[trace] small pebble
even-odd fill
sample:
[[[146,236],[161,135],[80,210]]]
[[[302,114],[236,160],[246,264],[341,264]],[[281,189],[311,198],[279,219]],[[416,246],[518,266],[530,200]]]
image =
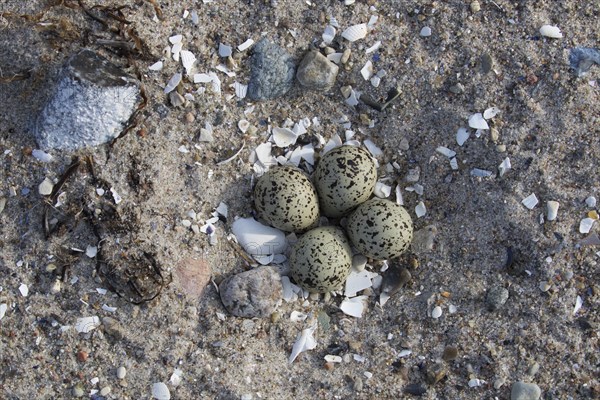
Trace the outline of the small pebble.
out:
[[[110,386],[106,386],[100,390],[100,395],[102,396],[106,396],[111,392],[111,388]]]
[[[315,90],[326,91],[330,89],[335,83],[339,67],[329,60],[317,50],[311,50],[306,54],[298,68],[296,76],[298,80],[304,87]]]
[[[187,123],[193,123],[195,120],[195,115],[194,117],[193,113],[190,112],[186,114],[185,119]]]
[[[427,392],[426,388],[419,384],[409,384],[404,388],[404,392],[410,394],[420,396],[426,393]]]
[[[440,306],[435,306],[437,307],[434,307],[431,313],[431,317],[435,319],[436,319],[440,318],[442,314],[442,310]]]
[[[508,290],[500,286],[498,286],[489,290],[486,297],[486,303],[488,311],[493,311],[497,310],[506,303],[509,296]]]
[[[465,89],[463,85],[460,83],[458,83],[449,87],[449,91],[454,94],[460,94],[464,93]]]
[[[432,32],[431,28],[428,26],[426,26],[421,29],[420,34],[421,37],[427,37],[431,36]]]
[[[358,392],[362,391],[363,389],[363,382],[361,378],[357,377],[356,377],[354,381],[354,390]]]
[[[229,313],[236,316],[248,318],[263,317],[269,317],[275,311],[275,307],[282,297],[282,286],[278,272],[271,267],[265,266],[252,269],[229,277],[222,281],[219,286],[220,296],[223,304]]]
[[[334,363],[330,362],[326,362],[324,365],[325,369],[329,371],[330,371],[334,370],[335,366],[334,367]]]
[[[538,385],[531,383],[519,382],[515,382],[512,387],[510,400],[538,400],[541,395],[541,390]]]
[[[77,384],[77,385],[73,387],[73,396],[79,398],[79,397],[83,397],[85,392],[83,387],[81,384]]]
[[[505,383],[505,379],[503,378],[499,378],[495,380],[493,385],[496,390],[500,389]]]
[[[493,60],[490,54],[488,53],[484,53],[481,57],[481,67],[484,74],[488,73],[492,70],[493,66]]]
[[[77,360],[80,362],[85,362],[88,358],[89,354],[85,351],[81,350],[77,352]]]
[[[546,292],[550,289],[551,285],[552,284],[546,281],[541,281],[539,285],[539,289],[543,292]]]
[[[596,207],[597,201],[595,197],[593,196],[588,196],[590,197],[586,198],[585,202],[588,207],[592,208]]]
[[[437,363],[427,369],[426,382],[430,385],[434,385],[443,379],[447,375],[447,371],[444,365]]]
[[[448,362],[456,359],[458,355],[458,350],[456,347],[450,346],[446,346],[443,353],[442,358],[444,361]]]
[[[124,366],[120,366],[117,370],[116,372],[118,380],[119,379],[124,379],[126,375],[126,369]]]
[[[470,3],[470,8],[472,13],[476,13],[480,11],[481,7],[479,1],[475,0]]]
[[[540,367],[540,363],[536,362],[528,369],[527,374],[531,377],[535,376],[539,371]]]

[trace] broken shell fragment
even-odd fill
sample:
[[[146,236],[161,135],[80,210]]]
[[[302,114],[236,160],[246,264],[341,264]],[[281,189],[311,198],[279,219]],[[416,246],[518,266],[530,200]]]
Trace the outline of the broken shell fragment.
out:
[[[560,30],[561,29],[556,26],[548,25],[543,25],[540,29],[539,31],[542,36],[552,38],[561,38],[564,36],[563,35]]]
[[[367,36],[368,30],[367,25],[363,23],[364,24],[359,24],[351,26],[342,32],[342,37],[351,42],[353,42],[357,40],[362,39]]]
[[[556,219],[559,206],[559,202],[555,201],[548,201],[547,204],[547,219],[548,221],[552,221]]]

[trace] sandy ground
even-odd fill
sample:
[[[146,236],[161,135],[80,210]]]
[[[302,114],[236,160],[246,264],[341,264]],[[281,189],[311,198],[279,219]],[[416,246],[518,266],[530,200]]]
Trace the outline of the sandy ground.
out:
[[[481,10],[472,13],[469,1],[425,1],[359,0],[351,6],[338,1],[157,1],[163,18],[156,21],[154,5],[146,1],[105,2],[113,6],[126,5],[122,12],[148,50],[129,58],[96,40],[117,37],[70,1],[40,14],[47,2],[7,2],[0,4],[0,77],[24,73],[26,78],[0,81],[0,194],[7,202],[0,216],[0,303],[8,306],[0,325],[0,397],[4,399],[60,399],[104,389],[93,398],[149,399],[154,382],[166,382],[173,399],[402,398],[410,384],[424,387],[424,399],[509,399],[511,384],[521,380],[538,384],[544,399],[583,399],[600,397],[598,337],[600,280],[598,246],[580,247],[579,221],[593,210],[583,202],[591,194],[599,198],[600,117],[599,67],[580,79],[568,68],[568,49],[577,46],[599,47],[598,2],[481,1]],[[252,165],[247,160],[265,136],[244,137],[236,126],[245,117],[264,134],[266,121],[278,127],[287,119],[318,118],[322,126],[311,129],[327,138],[345,131],[338,121],[346,115],[360,140],[370,138],[384,150],[379,177],[386,175],[384,163],[396,161],[401,170],[386,174],[405,189],[407,170],[419,167],[423,195],[402,191],[417,230],[433,224],[438,232],[433,249],[394,262],[409,266],[413,279],[381,309],[374,293],[362,318],[347,317],[339,309],[341,297],[281,304],[278,319],[243,320],[226,314],[214,286],[209,283],[200,298],[174,281],[153,301],[137,306],[111,292],[97,292],[108,285],[96,272],[96,261],[68,250],[95,245],[98,239],[84,210],[96,187],[115,188],[122,197],[119,216],[103,238],[124,235],[133,254],[152,253],[166,274],[190,256],[210,267],[216,282],[246,267],[226,238],[234,216],[251,216]],[[233,80],[247,81],[249,50],[237,53],[237,78],[220,75],[224,91],[221,98],[207,92],[183,108],[172,108],[162,90],[169,78],[182,67],[171,59],[159,73],[146,68],[162,57],[170,35],[183,34],[185,47],[197,54],[199,70],[212,71],[221,62],[216,52],[220,40],[234,46],[264,34],[299,60],[312,42],[318,43],[331,16],[343,27],[368,22],[371,15],[380,16],[372,33],[356,43],[340,42],[352,50],[351,66],[340,68],[336,86],[328,93],[308,92],[297,86],[282,99],[257,103],[250,118],[243,115],[249,104],[229,97]],[[44,165],[30,155],[36,144],[30,126],[51,93],[60,67],[70,54],[84,47],[93,48],[134,75],[139,68],[149,100],[137,127],[111,145],[71,153],[52,150],[53,161]],[[41,224],[44,201],[36,187],[44,178],[59,179],[75,156],[93,158],[96,181],[84,167],[66,184],[68,226],[46,241]],[[286,361],[298,333],[310,323],[288,320],[294,310],[314,315],[323,310],[332,320],[317,330],[318,348],[302,354],[292,365]],[[190,209],[206,220],[221,201],[229,206],[229,219],[216,223],[218,243],[211,247],[206,236],[181,226]],[[381,113],[361,104],[354,109],[345,104],[339,88],[347,84],[377,99],[397,85],[402,95]],[[471,115],[494,106],[502,111],[491,123],[498,137],[487,131],[458,147],[454,136]],[[360,70],[368,59],[387,73],[378,89],[362,79]],[[486,293],[496,286],[509,290],[507,303],[494,312],[486,310]],[[73,329],[78,318],[96,316],[105,322],[87,334]],[[565,36],[561,39],[541,38],[537,30],[544,24],[558,24]],[[539,223],[549,200],[561,202],[557,221]],[[213,143],[199,143],[197,133],[207,120],[216,128]],[[458,170],[452,171],[448,159],[435,151],[439,145],[457,151]],[[541,202],[531,211],[520,201],[534,192]],[[344,361],[328,369],[323,357],[328,354],[342,355]],[[436,369],[446,372],[439,382],[428,385],[426,376]],[[513,168],[500,178],[497,166],[508,156]],[[185,9],[198,11],[199,25],[182,18]],[[217,167],[244,143],[246,147],[234,162]],[[441,361],[446,346],[459,350],[455,360]],[[473,167],[494,172],[490,178],[471,177]],[[427,206],[427,215],[417,219],[414,210],[420,200]],[[364,51],[378,40],[383,44],[374,56]],[[182,372],[179,386],[169,381],[176,368]],[[418,35],[424,25],[433,29],[430,38]],[[430,317],[436,304],[443,310],[440,319]],[[120,365],[128,371],[123,381],[116,377]],[[459,82],[465,89],[456,95],[450,89]],[[484,58],[492,59],[491,71],[485,72]],[[26,298],[18,289],[24,283],[29,289]],[[583,307],[573,314],[578,295]],[[101,309],[104,304],[117,308],[114,313]],[[507,248],[514,255],[507,264]],[[195,122],[185,122],[190,112]]]

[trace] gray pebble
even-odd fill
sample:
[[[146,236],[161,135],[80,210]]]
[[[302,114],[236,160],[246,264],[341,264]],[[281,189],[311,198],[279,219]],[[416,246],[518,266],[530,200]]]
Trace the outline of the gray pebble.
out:
[[[460,94],[464,93],[465,89],[463,85],[461,83],[457,83],[457,84],[450,86],[449,91],[455,94]]]
[[[506,303],[509,296],[508,290],[502,287],[498,286],[490,289],[487,294],[486,301],[486,306],[489,311],[493,311],[497,310]]]
[[[489,73],[492,70],[493,66],[493,60],[490,54],[488,53],[484,53],[481,57],[481,64],[482,72],[485,74]]]
[[[538,400],[541,395],[541,390],[538,385],[531,383],[519,382],[515,382],[512,387],[510,400]]]
[[[305,87],[311,89],[323,91],[329,90],[335,83],[339,67],[329,60],[317,50],[311,50],[306,55],[298,68],[296,76],[299,82]]]
[[[116,374],[118,379],[124,379],[126,375],[126,368],[122,366],[121,366],[117,369]]]
[[[85,49],[70,58],[61,71],[55,92],[38,117],[34,129],[40,149],[51,149],[73,150],[106,143],[117,137],[122,131],[141,100],[139,82],[116,66],[92,51]]]
[[[282,96],[289,91],[293,84],[295,72],[295,64],[292,58],[286,51],[264,38],[256,44],[251,60],[251,69],[250,80],[248,86],[247,97],[251,100],[265,100],[277,98]]]
[[[81,384],[77,384],[77,385],[73,387],[73,391],[72,392],[74,397],[78,397],[77,398],[85,396],[84,395],[84,389],[82,385]]]
[[[261,266],[224,279],[219,286],[220,296],[223,304],[229,313],[235,316],[248,318],[259,317],[268,317],[274,312],[276,307],[282,296],[282,287],[279,273],[271,267],[265,266]]]
[[[433,249],[435,239],[437,232],[437,228],[433,225],[429,225],[413,233],[413,239],[411,245],[411,249],[413,253],[419,254],[427,252]]]

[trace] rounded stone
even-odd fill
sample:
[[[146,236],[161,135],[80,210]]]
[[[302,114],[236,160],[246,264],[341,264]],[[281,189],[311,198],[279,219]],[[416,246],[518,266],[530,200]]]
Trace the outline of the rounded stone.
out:
[[[496,311],[505,304],[509,296],[509,291],[501,286],[497,286],[490,289],[487,294],[486,299],[486,306],[489,311]]]
[[[510,400],[538,400],[541,395],[541,390],[538,385],[533,383],[519,382],[515,382],[512,387]]]
[[[339,68],[338,66],[331,61],[317,50],[311,50],[306,54],[298,68],[296,76],[301,85],[307,88],[315,90],[326,91],[330,89],[335,83]]]
[[[251,100],[265,100],[277,98],[282,96],[289,91],[293,84],[295,72],[295,64],[291,56],[285,50],[264,38],[255,45],[253,54],[251,58],[251,70],[247,93],[247,97]]]
[[[282,297],[282,289],[281,278],[277,271],[273,268],[268,266],[262,266],[229,277],[222,281],[219,287],[220,296],[223,304],[229,313],[237,317],[252,318],[257,317],[261,318],[270,316],[275,310]]]

